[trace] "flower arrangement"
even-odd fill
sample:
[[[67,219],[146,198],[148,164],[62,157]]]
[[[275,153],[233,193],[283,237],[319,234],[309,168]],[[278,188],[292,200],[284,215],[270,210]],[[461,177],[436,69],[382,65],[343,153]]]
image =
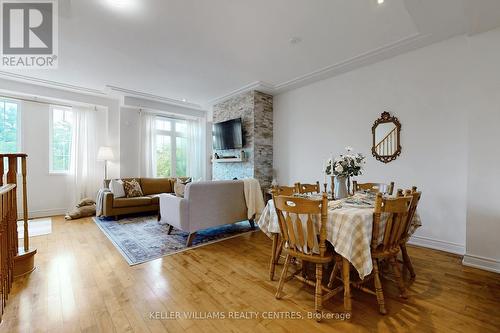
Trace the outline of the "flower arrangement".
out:
[[[351,153],[353,149],[350,147],[346,147],[347,154],[342,154],[338,157],[334,159],[333,157],[329,159],[326,164],[325,171],[326,175],[342,177],[349,177],[362,175],[363,167],[365,163],[365,156],[359,153]]]

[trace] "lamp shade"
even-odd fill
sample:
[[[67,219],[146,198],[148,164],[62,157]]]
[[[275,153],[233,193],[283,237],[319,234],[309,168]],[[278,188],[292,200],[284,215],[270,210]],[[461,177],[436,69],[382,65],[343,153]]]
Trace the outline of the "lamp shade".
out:
[[[98,151],[97,158],[97,160],[102,161],[114,160],[114,155],[112,150],[111,147],[103,146],[101,146]]]

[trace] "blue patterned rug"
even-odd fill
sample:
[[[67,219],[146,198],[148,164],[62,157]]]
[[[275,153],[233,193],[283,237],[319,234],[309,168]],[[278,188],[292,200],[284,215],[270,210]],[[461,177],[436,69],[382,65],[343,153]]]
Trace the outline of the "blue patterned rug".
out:
[[[170,235],[167,234],[168,226],[159,224],[155,216],[135,216],[122,218],[117,221],[111,218],[93,217],[93,220],[125,258],[129,265],[135,265],[194,248],[216,242],[226,239],[239,236],[245,233],[259,230],[257,226],[252,230],[248,221],[215,227],[198,231],[191,247],[185,247],[188,233],[173,229]]]

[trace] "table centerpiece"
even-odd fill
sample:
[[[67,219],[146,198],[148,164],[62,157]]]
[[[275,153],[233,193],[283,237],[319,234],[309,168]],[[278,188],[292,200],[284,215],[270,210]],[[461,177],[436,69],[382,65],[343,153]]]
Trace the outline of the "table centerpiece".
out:
[[[332,192],[335,199],[340,199],[348,197],[350,192],[350,178],[354,176],[358,176],[362,174],[364,163],[365,165],[365,156],[360,153],[352,153],[353,149],[350,147],[346,147],[347,154],[341,154],[336,158],[332,157],[326,161],[325,175],[329,175],[332,179]]]

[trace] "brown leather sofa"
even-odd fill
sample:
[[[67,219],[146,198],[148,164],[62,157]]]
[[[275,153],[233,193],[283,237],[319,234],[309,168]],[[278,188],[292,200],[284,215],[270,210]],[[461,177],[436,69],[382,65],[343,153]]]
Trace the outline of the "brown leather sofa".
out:
[[[115,217],[116,219],[121,215],[145,212],[159,212],[159,193],[174,193],[174,184],[177,178],[135,178],[140,183],[144,196],[131,198],[114,198],[113,193],[108,192],[104,194],[102,210],[102,215],[106,217]],[[105,180],[103,185],[107,188],[109,185],[110,180]],[[131,180],[132,178],[125,178],[124,180]]]

